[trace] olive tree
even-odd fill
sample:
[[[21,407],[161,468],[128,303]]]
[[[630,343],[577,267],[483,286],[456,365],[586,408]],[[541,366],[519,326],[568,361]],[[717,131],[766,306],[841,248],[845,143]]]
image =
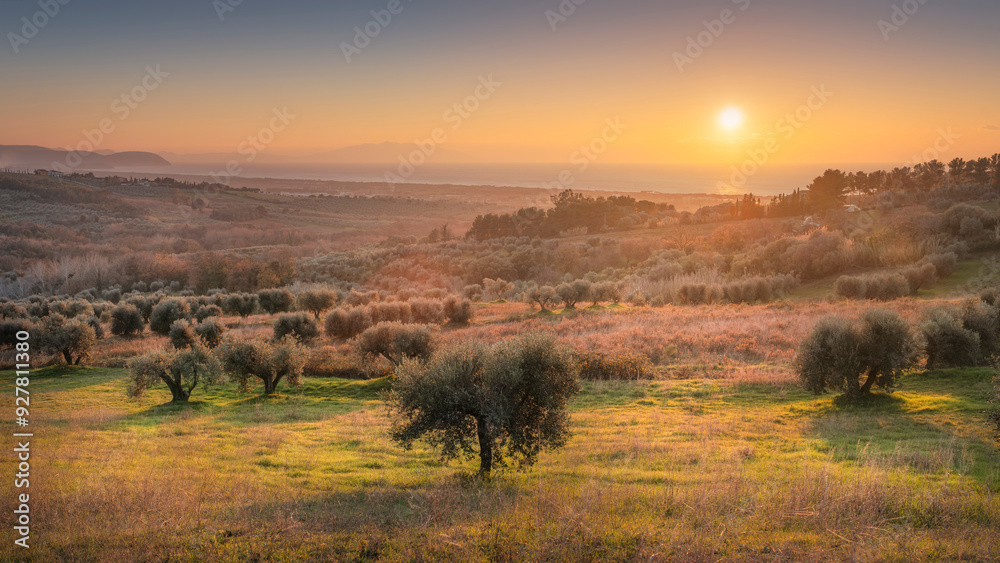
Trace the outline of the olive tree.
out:
[[[317,321],[320,319],[323,312],[333,307],[338,301],[338,296],[335,291],[327,289],[317,289],[302,292],[297,297],[297,304],[300,309],[313,313]]]
[[[203,347],[196,345],[183,350],[167,351],[158,351],[134,358],[128,362],[129,375],[127,393],[129,397],[136,398],[140,397],[159,382],[165,383],[172,394],[172,402],[187,402],[199,383],[217,383],[221,381],[221,372],[218,360]]]
[[[364,331],[357,337],[356,344],[358,350],[364,358],[383,357],[395,366],[399,366],[405,359],[421,358],[425,359],[433,352],[432,332],[427,326],[418,324],[404,324],[397,321],[380,323]]]
[[[315,321],[307,315],[303,313],[287,314],[280,315],[273,327],[273,340],[278,341],[287,336],[292,336],[301,342],[307,342],[312,340],[319,336],[319,329]]]
[[[270,315],[274,315],[280,312],[287,312],[291,311],[295,304],[295,296],[288,289],[268,289],[259,291],[258,290],[257,295],[260,307]]]
[[[223,369],[238,385],[241,392],[248,392],[255,378],[263,383],[265,395],[274,395],[281,381],[286,380],[293,388],[301,385],[307,356],[306,349],[290,336],[275,344],[262,339],[244,340],[227,337],[217,350]]]
[[[828,317],[820,320],[801,346],[795,363],[801,378],[808,389],[818,394],[830,389],[841,389],[849,398],[857,398],[868,394],[874,385],[887,390],[892,388],[899,373],[914,362],[918,354],[918,346],[911,327],[898,315],[889,311],[876,309],[865,312],[860,323],[838,317]]]
[[[169,335],[170,329],[174,322],[181,319],[187,319],[189,312],[189,308],[188,304],[185,300],[174,298],[170,298],[162,301],[153,307],[149,320],[149,324],[151,331],[164,336]]]
[[[443,350],[427,364],[414,361],[404,362],[397,372],[397,379],[388,397],[393,439],[408,450],[418,438],[441,450],[443,460],[475,456],[478,449],[481,475],[488,476],[494,468],[512,465],[519,469],[531,466],[542,449],[553,449],[565,445],[569,435],[567,403],[579,390],[578,377],[569,352],[558,345],[550,335],[530,334],[518,340],[509,340],[492,345],[465,343]]]
[[[82,319],[73,319],[69,320],[57,313],[53,313],[41,321],[36,329],[39,333],[41,348],[49,353],[62,355],[67,365],[79,365],[89,357],[96,342],[96,335],[93,328]]]

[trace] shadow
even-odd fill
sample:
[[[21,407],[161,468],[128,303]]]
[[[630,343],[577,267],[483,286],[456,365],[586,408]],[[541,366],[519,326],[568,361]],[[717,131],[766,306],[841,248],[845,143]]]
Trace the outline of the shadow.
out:
[[[906,411],[906,401],[900,397],[885,393],[873,392],[854,399],[845,395],[840,395],[832,399],[830,412],[877,414],[900,414]]]

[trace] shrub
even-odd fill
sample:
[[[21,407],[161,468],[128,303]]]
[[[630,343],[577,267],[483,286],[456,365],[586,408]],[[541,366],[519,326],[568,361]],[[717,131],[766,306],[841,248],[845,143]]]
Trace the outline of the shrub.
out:
[[[515,341],[508,341],[488,346],[476,343],[467,343],[450,348],[435,356],[427,366],[417,362],[406,362],[398,369],[396,381],[388,397],[393,439],[408,450],[416,440],[423,438],[433,447],[439,448],[443,460],[474,456],[477,444],[481,474],[488,477],[494,468],[512,465],[520,469],[533,465],[540,451],[564,446],[569,436],[568,401],[580,390],[570,353],[556,345],[554,339],[544,335],[532,334]]]
[[[200,322],[213,317],[223,317],[223,311],[219,306],[213,305],[202,305],[196,310],[195,319]]]
[[[1000,313],[997,309],[985,302],[977,299],[968,301],[963,305],[962,316],[962,325],[964,329],[974,332],[979,336],[980,354],[981,358],[988,358],[1000,352],[1000,346],[998,346],[998,333],[1000,333]]]
[[[171,298],[161,302],[154,307],[150,316],[149,322],[151,331],[161,335],[167,336],[169,334],[171,325],[178,320],[186,318],[189,312],[188,305],[184,300],[177,298]]]
[[[324,331],[327,336],[331,338],[346,338],[351,336],[349,326],[349,313],[343,309],[338,308],[330,312],[324,320]]]
[[[93,309],[90,303],[81,299],[76,299],[72,300],[63,300],[50,302],[49,307],[51,311],[71,319],[80,316],[90,316],[94,314]]]
[[[860,325],[844,318],[828,317],[820,320],[801,346],[796,361],[796,367],[807,389],[818,394],[830,388],[843,390],[848,398],[856,398],[868,394],[874,385],[887,390],[891,389],[899,372],[913,363],[917,355],[918,347],[912,330],[903,319],[893,312],[875,309],[867,311],[862,317]]]
[[[271,315],[274,315],[280,312],[288,312],[292,310],[295,304],[295,297],[291,292],[286,289],[271,289],[259,291],[257,295],[261,309]]]
[[[835,292],[838,296],[849,299],[862,299],[886,301],[897,299],[911,294],[911,285],[905,276],[899,273],[889,274],[871,274],[863,276],[841,276],[835,284]]]
[[[128,362],[129,377],[127,391],[127,396],[135,398],[140,397],[149,389],[161,382],[167,384],[172,396],[172,402],[187,402],[193,391],[200,382],[213,383],[220,381],[221,370],[217,359],[199,345],[188,349],[168,352],[160,351],[134,358]]]
[[[959,258],[955,252],[946,252],[942,253],[930,254],[923,259],[917,264],[929,263],[934,265],[936,271],[936,275],[941,278],[946,278],[953,274],[958,268]]]
[[[8,301],[6,302],[0,303],[0,319],[23,319],[28,317],[28,312],[24,307],[13,302]]]
[[[172,346],[176,349],[190,348],[195,345],[197,341],[197,337],[194,326],[187,319],[179,319],[171,324],[168,336]]]
[[[927,357],[927,368],[932,369],[944,367],[976,366],[981,362],[980,347],[980,335],[964,327],[961,319],[944,309],[936,309],[929,312],[921,324],[921,329],[926,343],[925,350]]]
[[[132,304],[127,303],[116,306],[111,312],[111,333],[116,336],[123,337],[133,337],[142,333],[145,327],[144,321],[141,312]]]
[[[444,300],[444,313],[450,322],[456,324],[466,324],[470,322],[474,314],[472,302],[469,299],[452,296]]]
[[[427,326],[418,324],[405,324],[397,322],[382,322],[364,331],[358,336],[356,344],[358,350],[363,358],[383,357],[395,366],[399,366],[404,359],[427,359],[433,350],[432,334]]]
[[[319,336],[319,330],[314,320],[304,313],[288,314],[281,315],[275,323],[273,329],[273,340],[279,341],[288,336],[292,336],[300,342],[308,342]]]
[[[224,333],[224,328],[218,318],[210,317],[200,322],[195,328],[195,332],[205,346],[210,349],[214,349],[220,345],[222,341]]]
[[[328,289],[318,289],[303,292],[298,295],[297,302],[300,309],[313,313],[318,322],[323,312],[333,307],[338,302],[338,296],[336,292]]]
[[[910,290],[910,294],[916,294],[919,290],[931,287],[936,280],[937,274],[937,268],[930,262],[911,266],[904,269],[900,272],[907,280]]]
[[[156,304],[155,299],[143,296],[133,296],[126,299],[125,303],[133,306],[140,312],[143,322],[145,323],[149,321],[153,308]]]
[[[103,339],[105,336],[105,331],[103,325],[98,317],[92,315],[86,319],[86,323],[92,328],[97,339]]]
[[[581,379],[594,381],[609,380],[639,380],[652,378],[653,366],[651,360],[643,354],[635,353],[626,353],[611,355],[600,352],[586,352],[577,355],[577,362]]]
[[[225,371],[238,385],[241,392],[248,392],[254,379],[259,379],[263,385],[265,395],[276,394],[278,385],[284,380],[294,387],[301,386],[307,350],[293,338],[286,338],[275,344],[260,339],[250,340],[243,340],[227,337],[218,349],[217,354]]]
[[[444,305],[441,300],[423,298],[409,301],[412,322],[420,324],[435,324],[443,322],[446,319]]]

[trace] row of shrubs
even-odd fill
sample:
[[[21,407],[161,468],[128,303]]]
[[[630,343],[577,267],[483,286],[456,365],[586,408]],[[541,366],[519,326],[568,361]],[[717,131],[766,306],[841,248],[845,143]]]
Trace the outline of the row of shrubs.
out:
[[[888,301],[915,294],[921,289],[929,288],[940,278],[950,276],[957,268],[958,258],[954,252],[929,255],[917,263],[896,272],[870,274],[854,276],[841,276],[835,283],[834,292],[839,297],[847,299]]]
[[[442,300],[420,298],[405,302],[395,301],[377,302],[346,308],[336,308],[325,317],[324,326],[326,336],[333,338],[351,338],[380,323],[389,322],[397,322],[405,324],[439,324],[447,321],[456,324],[464,324],[470,322],[473,317],[472,301],[454,295]]]

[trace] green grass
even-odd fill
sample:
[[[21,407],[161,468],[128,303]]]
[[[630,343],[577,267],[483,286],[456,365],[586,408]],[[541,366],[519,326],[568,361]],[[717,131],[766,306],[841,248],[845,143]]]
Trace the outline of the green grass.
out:
[[[388,423],[380,395],[392,382],[309,378],[303,386],[269,398],[238,394],[231,384],[196,390],[190,404],[171,405],[165,388],[137,401],[126,400],[123,370],[60,367],[34,372],[31,385],[33,431],[37,433],[32,485],[33,513],[38,529],[30,561],[102,561],[549,560],[988,560],[1000,558],[1000,456],[984,419],[990,371],[970,369],[906,374],[893,395],[877,394],[861,404],[847,404],[833,395],[813,396],[796,385],[770,385],[699,379],[649,382],[588,382],[570,407],[573,437],[564,449],[542,454],[537,467],[526,473],[505,473],[486,483],[474,477],[474,460],[444,465],[427,446],[404,452],[387,438]],[[12,377],[7,372],[0,381],[0,392],[10,396]],[[12,457],[1,457],[0,474],[12,475]],[[9,514],[13,507],[7,494],[0,509]],[[7,541],[0,558],[12,557]]]

